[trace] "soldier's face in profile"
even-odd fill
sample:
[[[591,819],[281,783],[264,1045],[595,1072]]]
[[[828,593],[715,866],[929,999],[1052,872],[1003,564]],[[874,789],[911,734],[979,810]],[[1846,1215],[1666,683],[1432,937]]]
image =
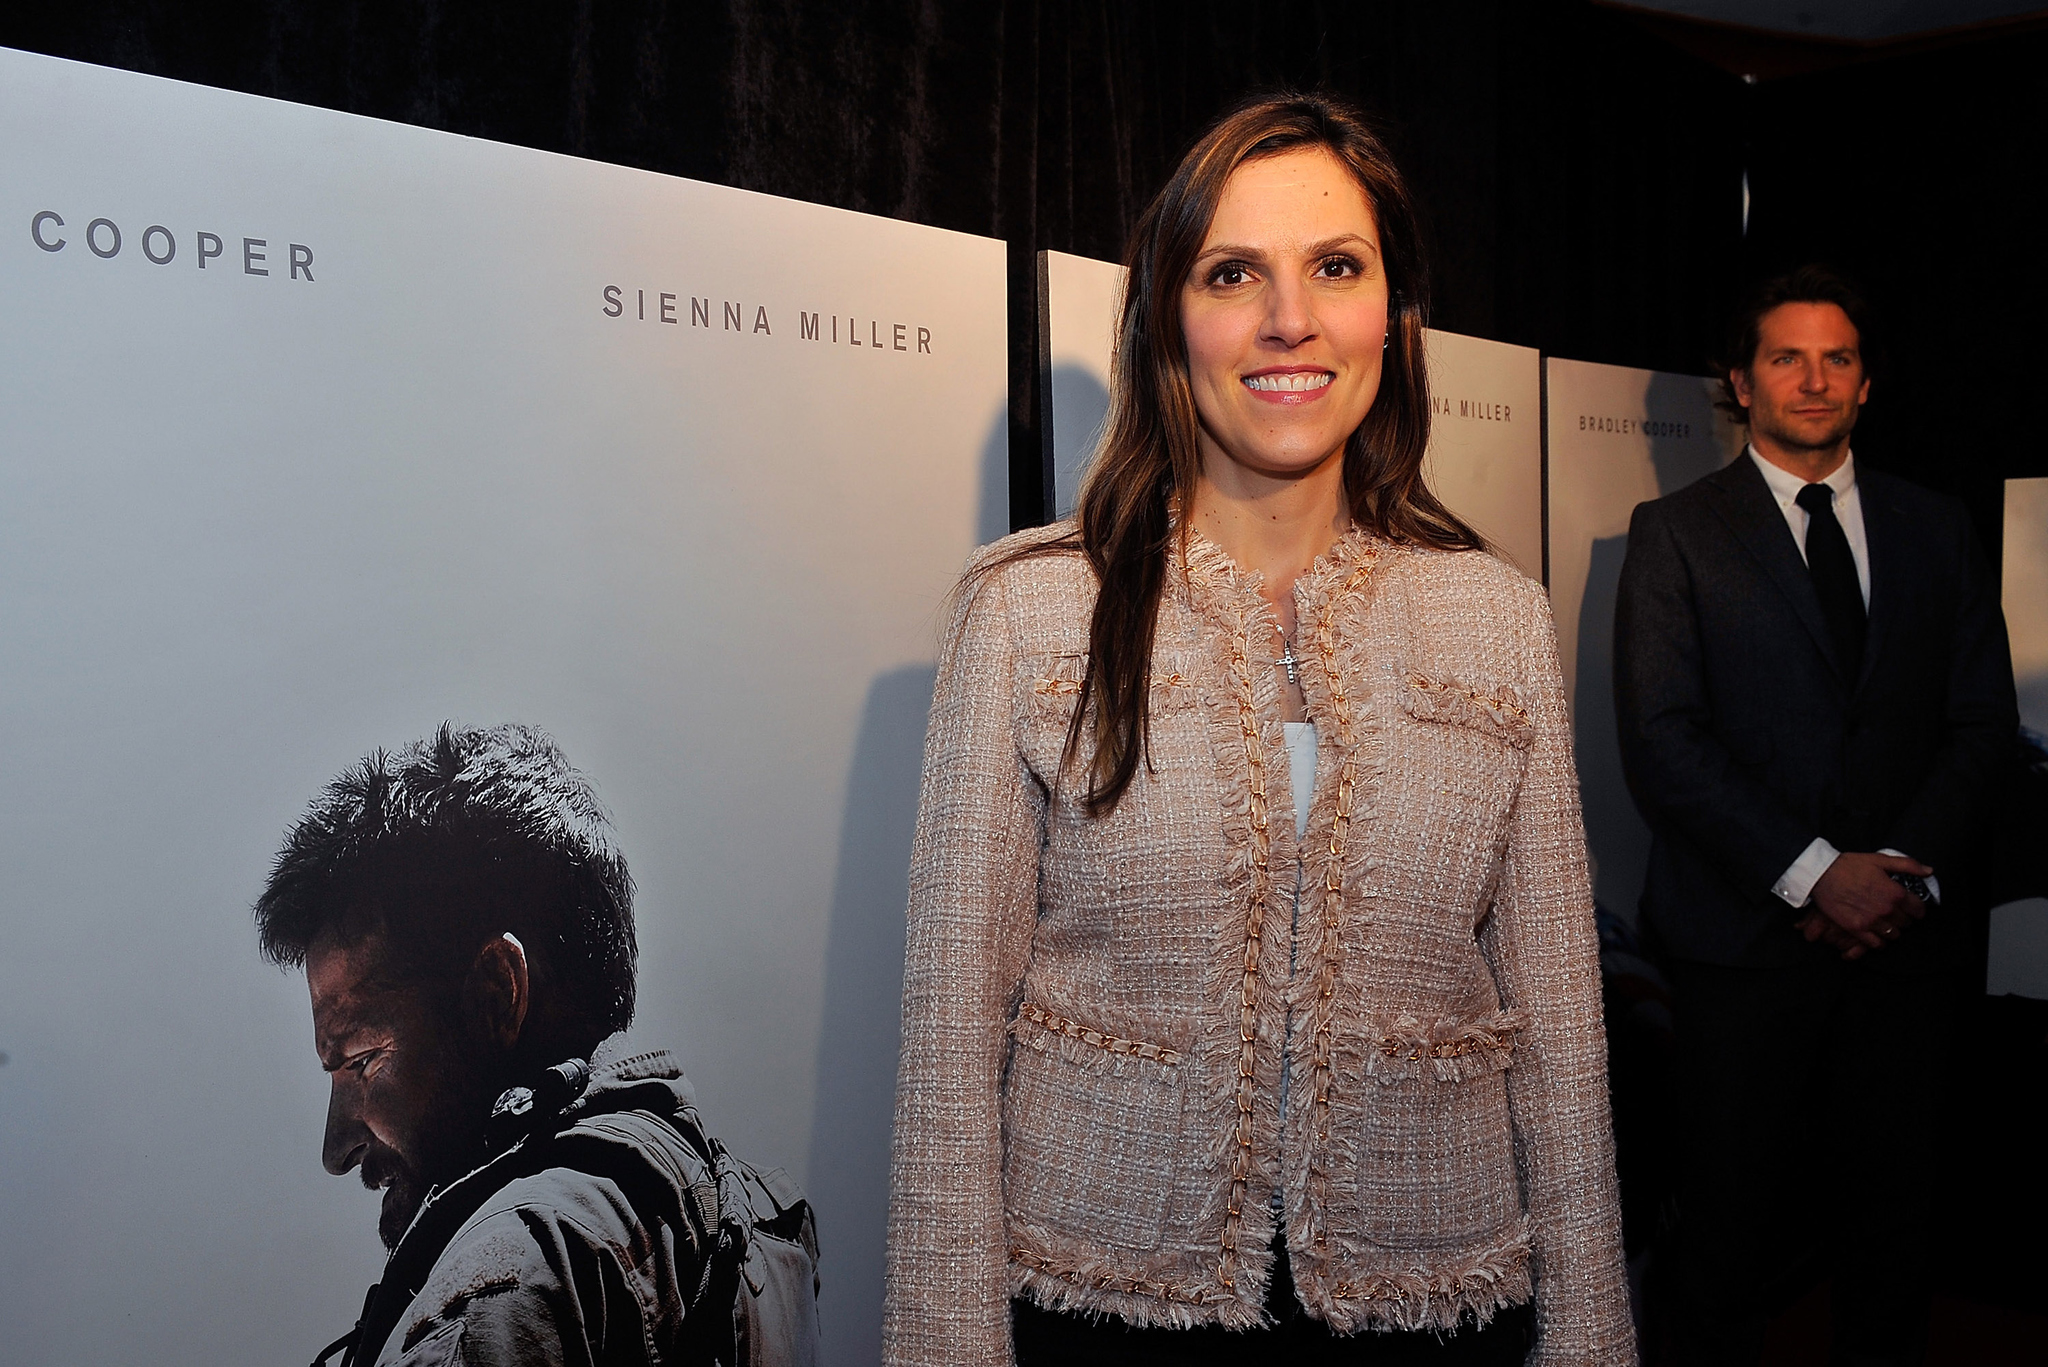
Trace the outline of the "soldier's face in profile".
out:
[[[384,1192],[378,1232],[387,1247],[395,1247],[431,1187],[460,1175],[472,1153],[489,1099],[481,1096],[476,1070],[465,1065],[463,1032],[447,1013],[434,1011],[422,984],[392,972],[382,941],[376,935],[359,944],[341,945],[322,935],[309,949],[306,964],[318,1056],[332,1083],[323,1147],[323,1165],[337,1176],[359,1167],[364,1185]]]

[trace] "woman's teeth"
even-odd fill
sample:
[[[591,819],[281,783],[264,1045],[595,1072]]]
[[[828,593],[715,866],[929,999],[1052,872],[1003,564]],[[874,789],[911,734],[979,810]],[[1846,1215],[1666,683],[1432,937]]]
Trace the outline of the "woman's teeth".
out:
[[[1334,376],[1328,372],[1286,374],[1278,373],[1256,375],[1244,377],[1244,385],[1255,390],[1276,391],[1306,391],[1319,389],[1328,385]]]

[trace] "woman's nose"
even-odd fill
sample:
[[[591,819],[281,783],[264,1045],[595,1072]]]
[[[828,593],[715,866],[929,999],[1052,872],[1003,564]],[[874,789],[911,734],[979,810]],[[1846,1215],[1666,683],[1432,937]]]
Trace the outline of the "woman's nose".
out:
[[[1315,320],[1309,291],[1301,283],[1282,278],[1273,285],[1267,294],[1268,308],[1265,331],[1268,337],[1290,349],[1301,345],[1315,335]]]

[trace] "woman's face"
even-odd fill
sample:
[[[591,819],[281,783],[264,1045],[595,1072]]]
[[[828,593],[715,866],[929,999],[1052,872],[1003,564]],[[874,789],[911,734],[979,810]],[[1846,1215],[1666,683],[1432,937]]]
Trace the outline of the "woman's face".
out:
[[[1232,173],[1183,295],[1182,313],[1190,382],[1199,419],[1204,476],[1213,481],[1239,482],[1245,476],[1293,480],[1340,458],[1344,443],[1370,410],[1380,384],[1390,294],[1375,219],[1363,190],[1337,159],[1321,149],[1303,149],[1245,163]]]

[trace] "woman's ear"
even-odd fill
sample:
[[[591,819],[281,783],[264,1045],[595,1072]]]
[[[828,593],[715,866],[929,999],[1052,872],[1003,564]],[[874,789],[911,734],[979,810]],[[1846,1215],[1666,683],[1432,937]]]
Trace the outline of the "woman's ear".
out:
[[[464,991],[466,1015],[483,1038],[506,1050],[517,1044],[530,1008],[530,981],[528,960],[519,938],[507,932],[483,944],[469,972]]]

